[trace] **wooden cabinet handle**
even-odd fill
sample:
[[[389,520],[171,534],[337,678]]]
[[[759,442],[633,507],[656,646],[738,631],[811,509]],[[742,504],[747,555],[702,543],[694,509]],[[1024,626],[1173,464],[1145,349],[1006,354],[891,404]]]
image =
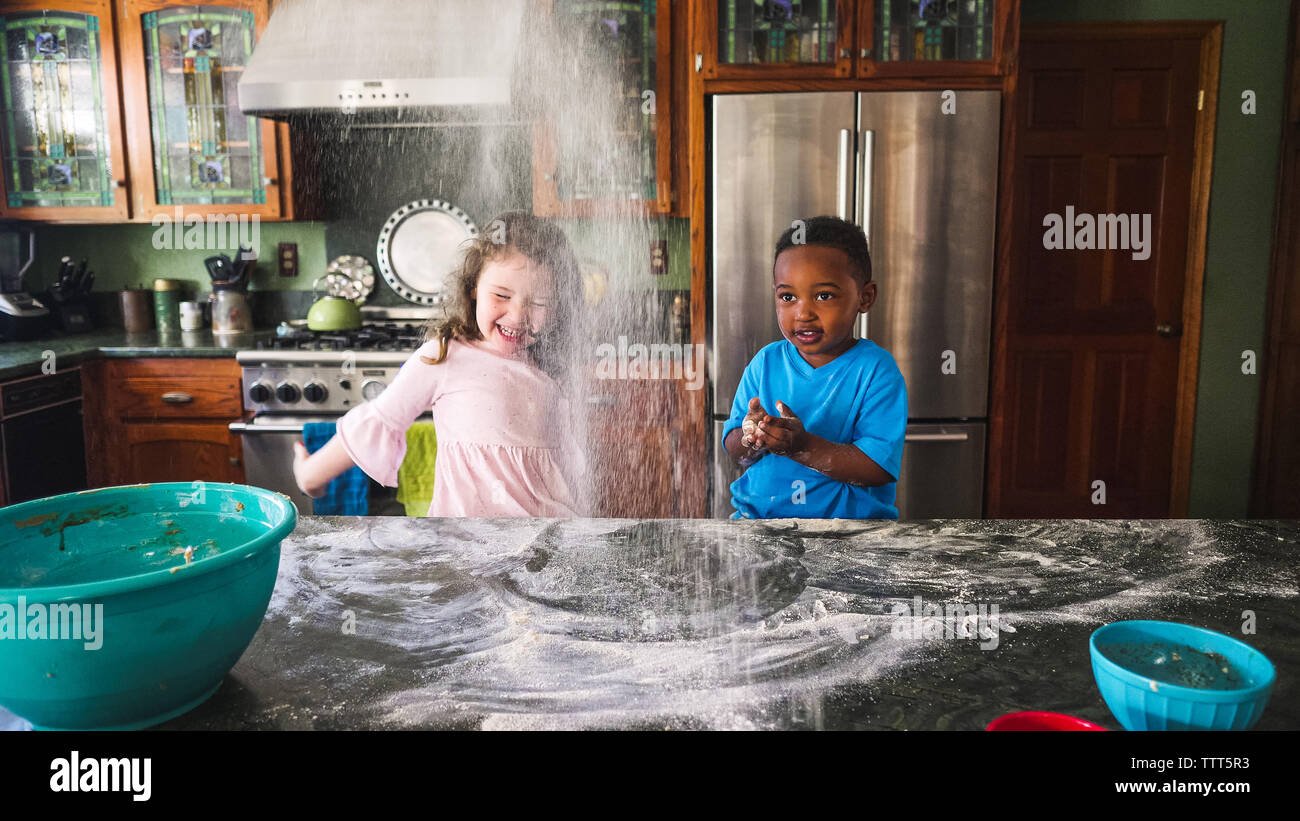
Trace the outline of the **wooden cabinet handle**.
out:
[[[193,401],[192,395],[181,392],[170,392],[162,394],[161,399],[165,402],[171,404],[185,404]]]

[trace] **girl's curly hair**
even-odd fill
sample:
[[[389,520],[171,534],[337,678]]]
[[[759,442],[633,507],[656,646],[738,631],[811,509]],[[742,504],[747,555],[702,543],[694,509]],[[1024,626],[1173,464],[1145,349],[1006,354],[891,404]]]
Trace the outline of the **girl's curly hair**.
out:
[[[535,343],[528,349],[538,367],[557,380],[565,373],[575,348],[574,329],[583,301],[582,281],[577,259],[567,238],[559,227],[523,211],[507,211],[491,220],[486,230],[468,242],[461,263],[448,277],[444,290],[444,317],[430,317],[424,328],[423,341],[440,340],[438,359],[420,358],[427,364],[438,364],[445,359],[451,338],[470,341],[483,339],[476,319],[476,292],[481,273],[488,262],[517,253],[550,272],[551,296],[547,310],[547,320]]]

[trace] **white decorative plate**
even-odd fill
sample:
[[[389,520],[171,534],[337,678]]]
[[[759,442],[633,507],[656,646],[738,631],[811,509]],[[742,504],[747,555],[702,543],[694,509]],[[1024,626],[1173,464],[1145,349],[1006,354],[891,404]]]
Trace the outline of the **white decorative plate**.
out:
[[[392,214],[381,229],[377,246],[377,258],[380,272],[394,291],[410,302],[427,305],[438,305],[442,302],[441,290],[445,279],[459,261],[463,242],[479,235],[479,230],[465,212],[450,203],[441,200],[423,199],[406,204]]]

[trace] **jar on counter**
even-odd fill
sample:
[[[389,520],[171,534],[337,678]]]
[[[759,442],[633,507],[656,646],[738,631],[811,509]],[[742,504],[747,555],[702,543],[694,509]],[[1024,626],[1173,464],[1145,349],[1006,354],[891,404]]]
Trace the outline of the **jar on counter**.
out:
[[[178,280],[160,278],[154,280],[154,306],[156,327],[159,333],[166,333],[180,330],[179,304],[181,300],[181,292],[182,282]]]
[[[180,325],[182,331],[196,331],[204,328],[204,317],[203,304],[196,301],[181,301],[179,305],[180,313]]]

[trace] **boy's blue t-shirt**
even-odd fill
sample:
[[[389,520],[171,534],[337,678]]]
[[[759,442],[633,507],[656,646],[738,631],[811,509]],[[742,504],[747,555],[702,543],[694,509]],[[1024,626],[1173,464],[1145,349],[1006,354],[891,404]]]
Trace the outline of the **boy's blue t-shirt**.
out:
[[[906,384],[892,356],[876,344],[863,338],[845,353],[819,368],[812,368],[787,339],[763,347],[745,369],[722,434],[724,440],[731,430],[741,427],[751,398],[757,396],[769,415],[780,416],[775,403],[782,401],[802,422],[806,431],[833,442],[853,444],[897,480],[899,473],[907,421]],[[784,456],[766,453],[730,486],[735,518],[897,518],[896,481],[877,487],[861,487],[840,482]]]

